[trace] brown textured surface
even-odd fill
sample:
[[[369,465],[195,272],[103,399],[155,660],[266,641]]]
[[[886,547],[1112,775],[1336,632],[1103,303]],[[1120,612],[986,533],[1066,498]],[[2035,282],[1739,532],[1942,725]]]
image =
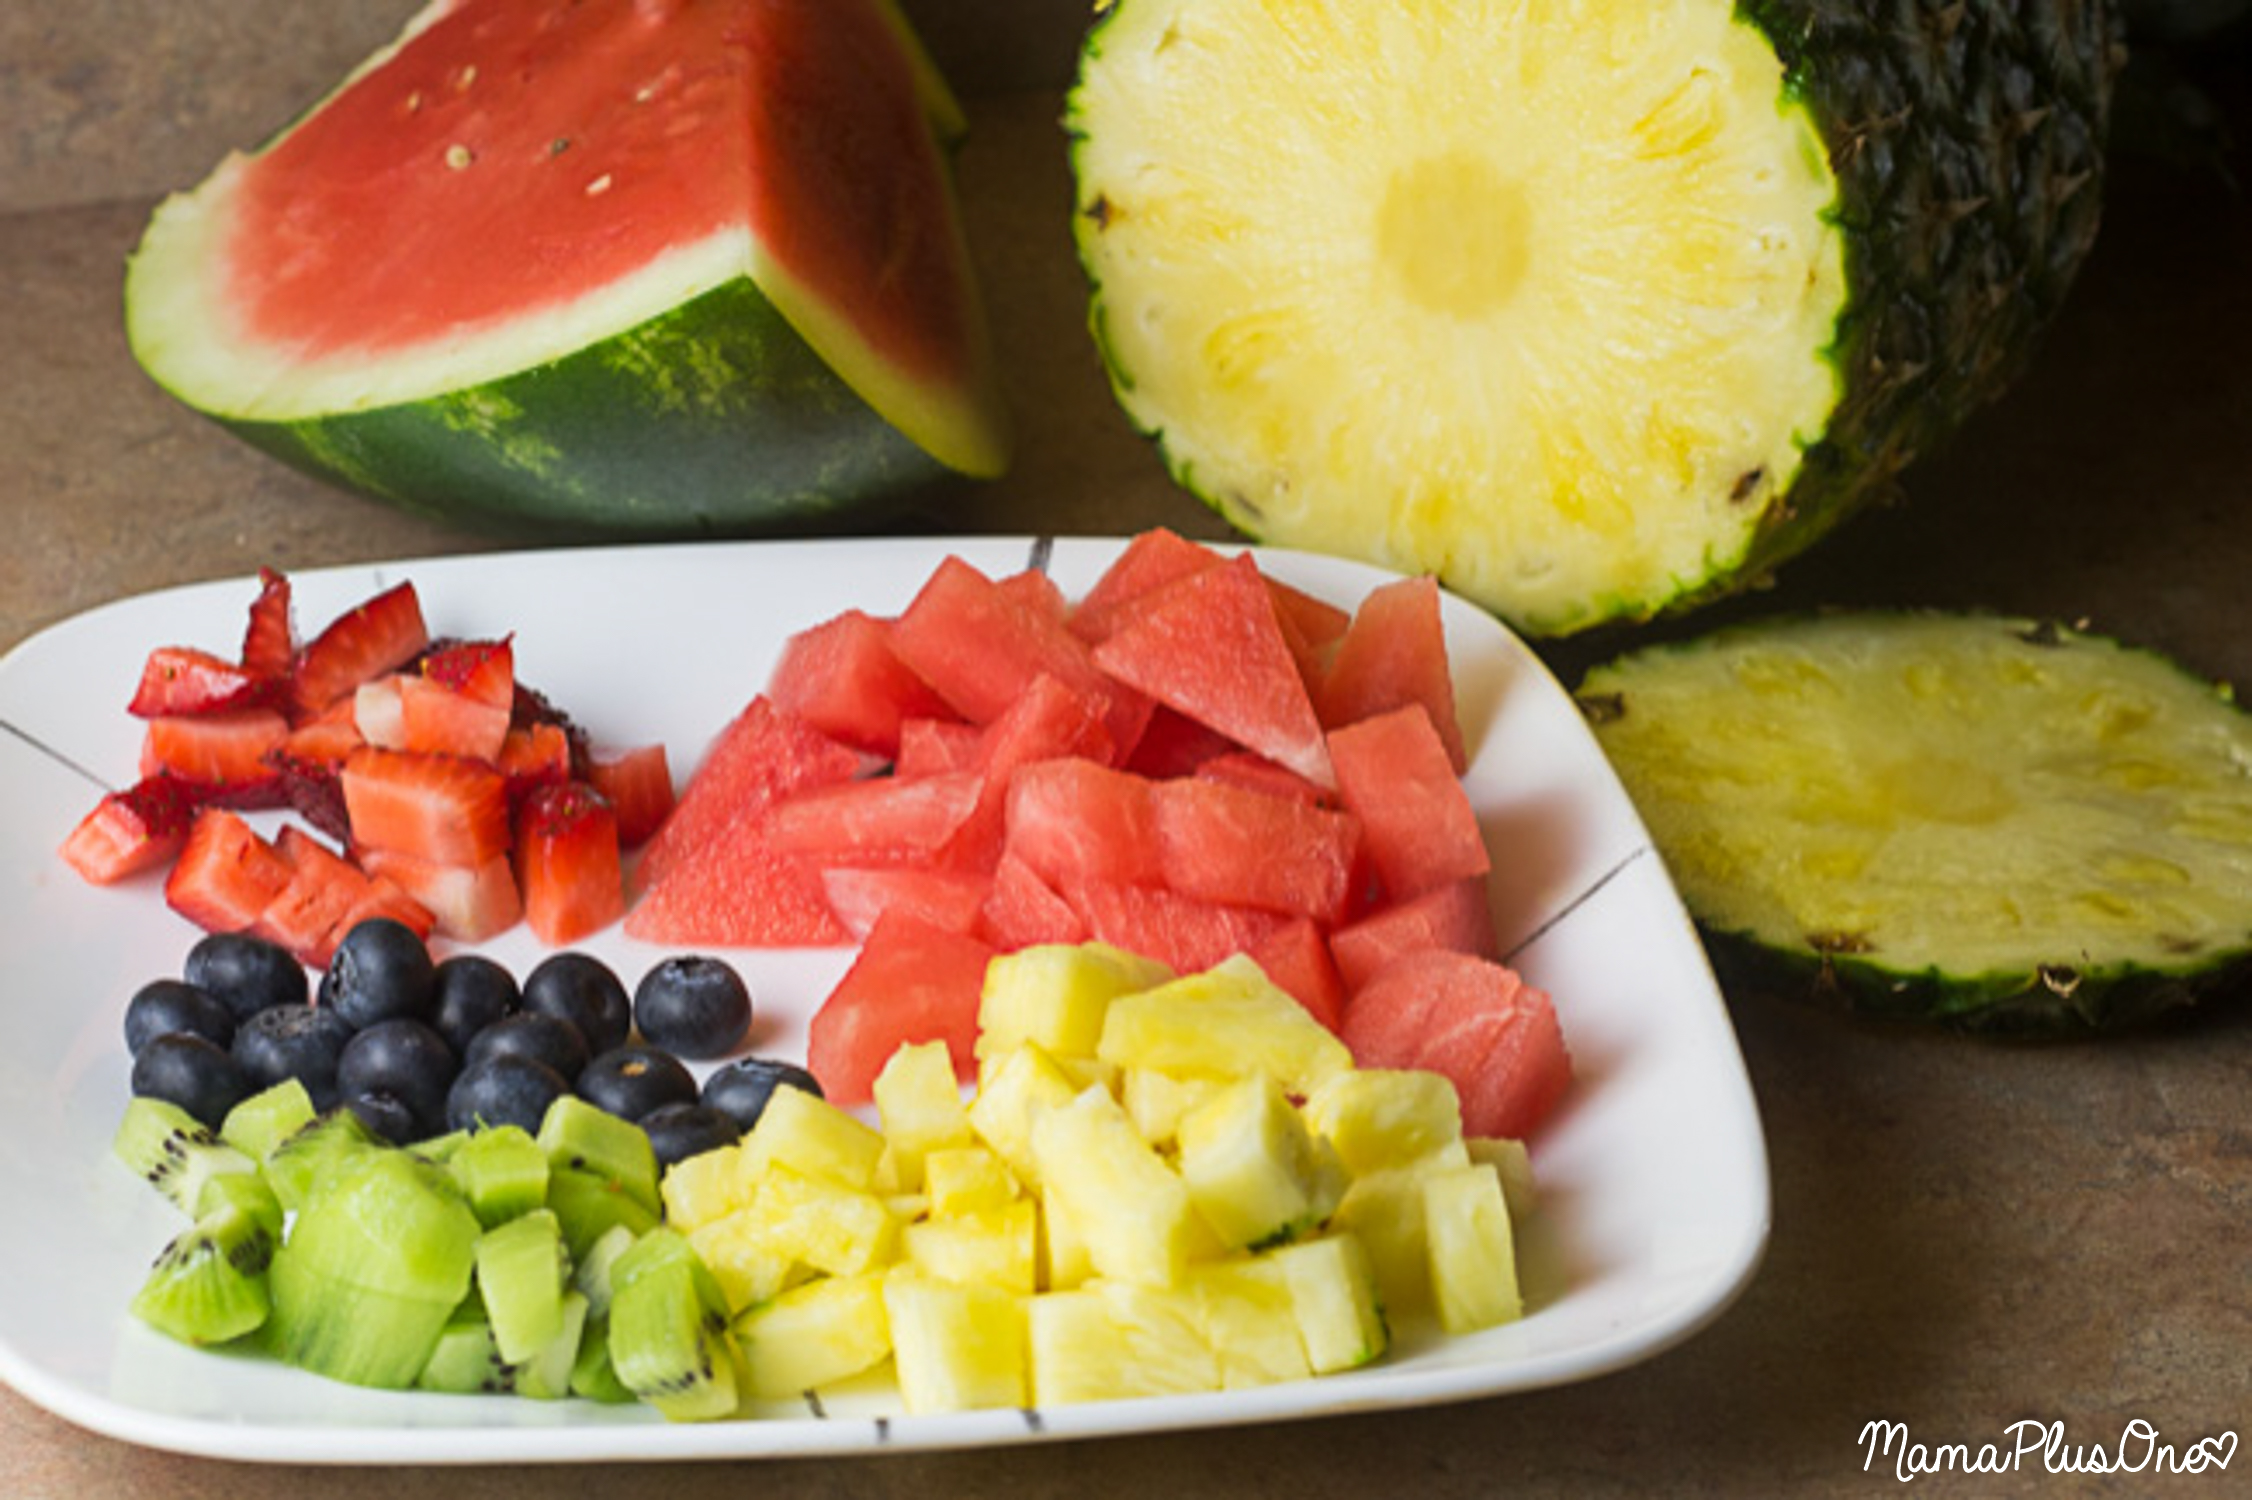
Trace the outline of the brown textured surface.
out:
[[[1888,1416],[1929,1442],[1996,1442],[2021,1417],[2064,1421],[2074,1442],[2110,1444],[2137,1417],[2179,1442],[2252,1424],[2252,1010],[2238,997],[2165,1031],[2102,1045],[2018,1048],[1872,1030],[1758,995],[1731,998],[1769,1134],[1776,1206],[1771,1251],[1750,1290],[1714,1327],[1647,1365],[1561,1391],[1398,1415],[990,1453],[555,1473],[518,1470],[300,1472],[181,1458],[96,1438],[0,1391],[0,1493],[13,1497],[389,1497],[444,1492],[469,1500],[574,1492],[687,1500],[761,1489],[813,1499],[833,1495],[1417,1495],[1886,1493],[1900,1485],[1861,1468],[1861,1425]],[[0,647],[110,597],[192,579],[494,545],[325,490],[271,465],[169,403],[136,374],[117,329],[117,272],[156,193],[192,180],[226,147],[257,138],[389,32],[411,6],[85,0],[0,9],[0,497],[14,526],[0,557]],[[1777,590],[1719,613],[1828,602],[1976,605],[2077,618],[2179,655],[2214,676],[2252,682],[2252,209],[2202,171],[2139,150],[2122,161],[2104,241],[2030,378],[1907,483],[1908,504],[1863,519],[1787,572]],[[910,5],[975,104],[963,178],[1026,441],[1015,475],[926,520],[933,529],[1123,531],[1155,522],[1217,535],[1114,412],[1083,334],[1055,98],[1075,9],[1062,0]],[[1936,1493],[2249,1494],[2242,1451],[2220,1482],[2141,1475],[2077,1481],[2029,1466],[1997,1481],[1919,1481]],[[2197,69],[2241,137],[2252,130],[2252,71],[2244,53]]]

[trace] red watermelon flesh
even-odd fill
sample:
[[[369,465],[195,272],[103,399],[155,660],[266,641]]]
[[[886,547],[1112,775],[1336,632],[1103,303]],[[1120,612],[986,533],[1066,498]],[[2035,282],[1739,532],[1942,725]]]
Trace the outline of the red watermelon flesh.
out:
[[[979,728],[951,719],[911,719],[901,723],[898,752],[893,769],[897,776],[920,776],[950,771],[978,769],[984,742]]]
[[[1123,884],[1159,884],[1165,878],[1149,782],[1083,758],[1049,760],[1021,768],[1010,781],[1005,849],[1057,889],[1066,890],[1073,881],[1093,880]]]
[[[1072,944],[1086,938],[1085,926],[1070,903],[1019,857],[1005,850],[994,870],[981,910],[980,934],[1002,952],[1043,944]]]
[[[1219,553],[1160,526],[1138,533],[1095,581],[1071,613],[1072,631],[1092,645],[1108,637],[1128,605],[1155,589],[1220,563]]]
[[[1421,703],[1412,703],[1335,730],[1328,739],[1331,757],[1344,805],[1359,818],[1371,859],[1391,897],[1404,899],[1436,887],[1486,875],[1491,859],[1467,793],[1453,771],[1445,745]]]
[[[1277,928],[1246,951],[1271,981],[1294,997],[1317,1020],[1334,1033],[1341,1026],[1346,994],[1320,924],[1303,917]]]
[[[1084,879],[1068,883],[1063,892],[1080,917],[1089,938],[1162,961],[1179,973],[1197,972],[1254,947],[1290,920],[1276,913],[1200,900],[1165,888]]]
[[[944,716],[945,708],[937,694],[901,661],[891,647],[892,623],[858,610],[848,610],[789,638],[769,680],[767,696],[777,705],[831,737],[887,758],[897,754],[903,721]]]
[[[1198,899],[1332,922],[1340,915],[1350,891],[1360,830],[1353,816],[1200,776],[1153,783],[1149,795],[1155,823],[1160,872],[1169,888]]]
[[[1571,1083],[1571,1067],[1551,998],[1496,961],[1434,950],[1405,957],[1387,967],[1348,1001],[1340,1034],[1362,1068],[1423,1068],[1444,1074],[1456,1084],[1467,1134],[1521,1139],[1531,1133],[1559,1102]]]
[[[678,946],[724,946],[754,948],[831,948],[849,945],[852,936],[830,909],[817,873],[771,848],[755,819],[685,853],[629,907],[623,927],[628,937]]]
[[[1330,933],[1330,949],[1347,992],[1356,991],[1395,959],[1407,953],[1436,948],[1491,958],[1498,956],[1498,944],[1491,913],[1487,881],[1473,878],[1429,890],[1405,901],[1393,903]]]
[[[973,1074],[978,1012],[986,968],[995,950],[976,938],[944,930],[897,911],[879,918],[850,969],[816,1012],[810,1027],[807,1063],[831,1100],[846,1107],[870,1102],[875,1078],[901,1044],[944,1041],[959,1077]]]
[[[936,861],[977,807],[984,778],[975,772],[958,772],[923,778],[879,777],[806,790],[773,805],[760,822],[767,843],[778,852],[814,865],[840,863],[849,865],[926,864]]]
[[[764,694],[754,698],[719,734],[694,770],[672,813],[642,849],[635,874],[644,888],[659,885],[672,863],[737,826],[757,819],[771,803],[802,790],[844,782],[859,774],[865,765],[862,755],[776,707]]]
[[[821,887],[830,910],[856,940],[865,940],[882,916],[895,910],[947,931],[969,934],[978,931],[990,882],[983,874],[907,867],[858,868],[834,866],[820,870]]]
[[[1319,687],[1317,704],[1322,723],[1335,729],[1413,702],[1423,705],[1447,750],[1450,763],[1457,776],[1467,768],[1467,752],[1457,710],[1436,581],[1427,575],[1382,584],[1363,599],[1331,655]]]

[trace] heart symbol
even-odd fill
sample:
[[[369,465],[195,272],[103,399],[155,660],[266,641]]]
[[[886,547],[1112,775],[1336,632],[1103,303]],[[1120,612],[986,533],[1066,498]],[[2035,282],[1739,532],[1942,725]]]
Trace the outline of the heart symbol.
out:
[[[2218,1455],[2217,1462],[2219,1467],[2225,1470],[2233,1456],[2238,1444],[2238,1434],[2232,1430],[2218,1437],[2207,1439],[2213,1452]]]

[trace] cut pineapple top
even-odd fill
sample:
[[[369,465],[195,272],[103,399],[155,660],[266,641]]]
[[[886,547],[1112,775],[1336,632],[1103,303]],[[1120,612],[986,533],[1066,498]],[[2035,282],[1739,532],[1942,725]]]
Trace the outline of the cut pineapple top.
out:
[[[1820,137],[1766,39],[1724,0],[1618,0],[1567,5],[1125,0],[1093,40],[1071,108],[1081,189],[1080,247],[1097,292],[1097,329],[1129,415],[1157,434],[1181,479],[1251,534],[1427,573],[1543,632],[1650,610],[1743,556],[1841,394],[1831,352],[1846,285],[1833,179]]]

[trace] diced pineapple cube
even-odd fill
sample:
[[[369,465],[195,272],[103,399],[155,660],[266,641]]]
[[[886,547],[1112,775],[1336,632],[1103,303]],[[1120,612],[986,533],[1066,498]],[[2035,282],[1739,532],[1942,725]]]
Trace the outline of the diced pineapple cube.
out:
[[[873,1189],[886,1143],[881,1133],[846,1111],[809,1092],[784,1084],[773,1092],[749,1135],[740,1144],[745,1170],[756,1180],[779,1166],[859,1191]]]
[[[891,1339],[883,1292],[887,1272],[820,1278],[783,1292],[742,1315],[732,1326],[741,1351],[746,1390],[764,1400],[791,1397],[852,1377],[874,1367],[891,1353]]]
[[[985,1146],[971,1145],[934,1151],[925,1160],[925,1200],[929,1215],[937,1218],[990,1211],[1005,1207],[1020,1196],[1017,1180],[997,1154]]]
[[[1397,1313],[1421,1312],[1430,1306],[1429,1262],[1422,1192],[1422,1180],[1431,1174],[1468,1165],[1467,1151],[1459,1142],[1406,1165],[1380,1168],[1353,1178],[1330,1220],[1331,1226],[1354,1233],[1363,1243],[1385,1306]]]
[[[1317,1376],[1369,1363],[1384,1354],[1389,1336],[1371,1265],[1359,1240],[1350,1233],[1334,1233],[1267,1251],[1261,1257],[1280,1269],[1290,1288],[1293,1311],[1308,1364]]]
[[[750,1206],[697,1226],[686,1233],[689,1242],[722,1290],[728,1309],[734,1313],[766,1302],[804,1276],[794,1254],[769,1242],[760,1210]]]
[[[756,1185],[738,1144],[720,1147],[685,1158],[665,1170],[659,1185],[666,1221],[685,1233],[727,1217],[749,1204]]]
[[[988,966],[979,1012],[977,1056],[997,1055],[1023,1043],[1035,1044],[1057,1060],[1093,1057],[1101,1036],[1104,1014],[1113,999],[1171,980],[1173,972],[1164,964],[1103,943],[1035,945],[997,956]]]
[[[1461,1334],[1517,1320],[1524,1313],[1517,1275],[1513,1231],[1498,1170],[1489,1165],[1472,1165],[1430,1174],[1421,1183],[1426,1224],[1430,1285],[1441,1325],[1450,1333]]]
[[[1390,1167],[1405,1166],[1463,1139],[1458,1091],[1447,1076],[1426,1070],[1360,1069],[1327,1079],[1307,1096],[1303,1112],[1314,1131],[1329,1141],[1347,1171],[1356,1176]]]
[[[1176,1285],[1189,1261],[1210,1244],[1210,1234],[1197,1216],[1182,1178],[1140,1137],[1121,1106],[1105,1092],[1091,1087],[1064,1105],[1041,1112],[1033,1125],[1032,1144],[1042,1183],[1052,1185],[1100,1276],[1156,1286]]]
[[[1533,1212],[1537,1204],[1538,1190],[1526,1143],[1521,1140],[1492,1137],[1470,1137],[1465,1142],[1471,1162],[1492,1166],[1497,1170],[1513,1223],[1520,1222]]]
[[[1039,1287],[1043,1290],[1060,1290],[1075,1287],[1093,1278],[1095,1271],[1085,1239],[1051,1183],[1039,1187]]]
[[[1024,1406],[1031,1394],[1026,1347],[1026,1298],[991,1287],[938,1282],[902,1265],[884,1277],[883,1298],[891,1334],[898,1383],[905,1409],[912,1414]]]
[[[1193,1291],[1105,1281],[1074,1290],[1048,1293],[1032,1299],[1028,1308],[1028,1329],[1035,1400],[1042,1406],[1084,1401],[1209,1392],[1219,1388],[1218,1364],[1203,1332],[1198,1299]]]
[[[1239,954],[1208,970],[1117,999],[1108,1008],[1097,1056],[1124,1069],[1142,1067],[1173,1074],[1225,1078],[1253,1072],[1267,1073],[1294,1096],[1304,1096],[1325,1079],[1351,1069],[1354,1061],[1345,1045],[1286,991],[1273,984],[1253,961]]]
[[[1019,1181],[1036,1186],[1040,1179],[1032,1148],[1033,1123],[1040,1114],[1070,1102],[1079,1092],[1043,1049],[1027,1044],[984,1060],[979,1088],[969,1107],[969,1118],[977,1137],[1002,1158]]]
[[[1020,1199],[996,1209],[931,1218],[906,1225],[901,1233],[906,1260],[925,1274],[939,1281],[990,1285],[1028,1296],[1036,1290],[1038,1261],[1038,1208],[1030,1199]]]
[[[749,1212],[756,1216],[766,1247],[828,1275],[850,1275],[881,1267],[896,1257],[899,1224],[882,1198],[777,1164],[768,1170]]]
[[[1272,1078],[1262,1074],[1231,1080],[1183,1118],[1179,1128],[1178,1171],[1197,1210],[1227,1248],[1238,1249],[1290,1238],[1314,1228],[1338,1205],[1344,1178],[1328,1148],[1309,1132],[1302,1117]]]
[[[922,1187],[924,1160],[932,1151],[971,1144],[975,1139],[948,1048],[942,1040],[900,1046],[874,1080],[872,1092],[900,1191],[913,1192]]]
[[[1121,1072],[1119,1098],[1145,1140],[1161,1151],[1171,1150],[1176,1143],[1181,1119],[1229,1081],[1218,1077],[1178,1076],[1148,1068],[1134,1068]]]
[[[1191,1268],[1189,1283],[1197,1298],[1205,1336],[1214,1353],[1222,1389],[1239,1389],[1306,1378],[1313,1374],[1300,1333],[1288,1267],[1266,1255],[1205,1263]]]

